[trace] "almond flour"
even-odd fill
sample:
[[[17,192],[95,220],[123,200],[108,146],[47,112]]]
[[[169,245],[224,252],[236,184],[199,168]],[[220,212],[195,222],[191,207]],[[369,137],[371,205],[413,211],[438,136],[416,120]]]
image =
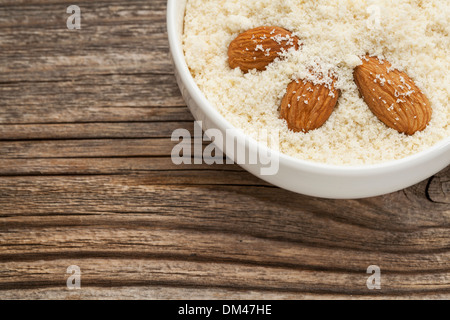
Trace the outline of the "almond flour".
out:
[[[187,4],[183,42],[187,63],[196,82],[211,104],[234,126],[257,140],[259,130],[280,131],[280,151],[295,158],[337,165],[359,165],[374,164],[403,158],[427,149],[439,142],[450,137],[450,63],[449,58],[450,0],[383,0],[375,1],[353,0],[244,0],[188,0]],[[433,109],[433,118],[426,129],[411,136],[401,134],[382,123],[370,110],[360,95],[353,78],[353,69],[362,64],[361,58],[367,53],[392,62],[392,67],[408,74],[429,99]],[[338,104],[330,118],[321,128],[305,133],[290,131],[285,121],[280,119],[279,109],[289,83],[297,79],[305,79],[314,83],[331,84],[333,78],[339,79],[335,85],[341,92]],[[245,74],[239,69],[231,69],[228,64],[228,46],[238,35],[252,28],[274,25],[290,31],[302,41],[301,50],[291,49],[285,53],[284,59],[278,59],[263,71],[252,70]],[[381,18],[374,22],[369,9],[372,5],[377,5]],[[312,74],[330,75],[315,79]],[[376,81],[383,83],[386,79],[375,76]]]

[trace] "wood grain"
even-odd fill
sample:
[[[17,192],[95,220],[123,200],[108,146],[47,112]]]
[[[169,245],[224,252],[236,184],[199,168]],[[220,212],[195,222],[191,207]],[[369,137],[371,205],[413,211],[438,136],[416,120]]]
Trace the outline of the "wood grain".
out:
[[[408,189],[382,197],[350,201],[316,199],[284,191],[254,177],[235,165],[173,165],[170,156],[174,143],[170,138],[173,131],[181,127],[193,132],[193,120],[177,88],[168,54],[164,0],[77,1],[82,10],[82,30],[67,31],[65,10],[72,2],[60,0],[0,0],[0,299],[391,299],[450,299],[450,167],[430,179]],[[67,268],[78,264],[82,273],[82,289],[74,292],[66,288]],[[379,265],[382,273],[382,289],[373,291],[366,287],[369,265]]]

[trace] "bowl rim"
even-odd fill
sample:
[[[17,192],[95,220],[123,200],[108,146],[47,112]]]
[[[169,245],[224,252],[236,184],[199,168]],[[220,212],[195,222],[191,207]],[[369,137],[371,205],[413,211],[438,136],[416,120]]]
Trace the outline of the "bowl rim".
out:
[[[376,164],[360,165],[338,165],[315,162],[296,158],[271,149],[272,154],[279,157],[279,162],[295,169],[300,167],[304,170],[314,173],[318,173],[337,176],[344,176],[377,175],[377,174],[393,172],[425,163],[446,152],[450,152],[450,136],[433,146],[425,150],[401,159],[388,161]],[[220,130],[232,129],[237,130],[245,137],[248,142],[248,147],[253,148],[257,147],[264,151],[269,151],[269,148],[250,137],[241,130],[235,127],[218,112],[212,105],[197,85],[187,65],[181,40],[178,35],[176,26],[177,0],[168,0],[167,9],[167,29],[170,48],[170,52],[174,65],[183,84],[200,109],[214,122],[221,126]]]

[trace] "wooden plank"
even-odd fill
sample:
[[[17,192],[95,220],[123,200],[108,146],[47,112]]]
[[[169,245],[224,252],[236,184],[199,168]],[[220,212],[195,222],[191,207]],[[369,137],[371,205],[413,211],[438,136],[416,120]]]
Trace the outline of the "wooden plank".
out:
[[[66,107],[97,107],[107,106],[112,107],[165,107],[176,107],[185,106],[173,75],[137,74],[133,75],[116,75],[94,76],[89,75],[56,82],[38,82],[0,83],[1,106],[22,107],[41,106],[42,110],[41,115],[45,115],[46,109]]]
[[[346,247],[356,236],[346,243],[329,244],[328,236],[320,235],[307,240],[305,235],[281,234],[279,225],[262,235],[263,228],[247,223],[248,233],[236,229],[230,230],[229,224],[219,229],[216,222],[200,227],[193,224],[195,218],[178,217],[161,207],[159,211],[165,213],[113,215],[106,212],[101,216],[68,214],[59,216],[48,214],[39,218],[29,216],[22,218],[22,222],[17,218],[6,218],[2,219],[9,230],[1,235],[1,246],[0,261],[8,263],[29,261],[52,260],[63,258],[76,260],[97,257],[112,259],[170,259],[184,261],[211,262],[268,267],[280,267],[292,269],[324,270],[347,273],[364,272],[371,265],[379,265],[384,272],[415,274],[449,273],[450,252],[441,250],[433,253],[432,245],[423,244],[428,238],[416,239],[418,234],[403,237],[406,243],[403,251],[401,246],[390,248],[374,243],[383,236],[389,236],[387,231],[368,231],[373,236],[372,243],[362,241],[352,249]],[[364,228],[355,228],[356,235],[361,235]],[[334,236],[342,232],[345,228],[341,226]],[[436,232],[433,236],[442,234],[445,232]]]
[[[108,213],[122,213],[124,218],[134,214],[142,214],[159,219],[168,218],[173,228],[178,223],[202,230],[218,230],[259,237],[306,243],[328,247],[342,247],[353,249],[402,253],[445,252],[449,245],[450,207],[446,204],[438,204],[425,200],[425,182],[421,193],[417,190],[409,190],[384,197],[355,201],[320,200],[291,193],[280,189],[255,186],[244,186],[213,185],[211,176],[206,182],[201,175],[191,177],[191,187],[186,180],[176,185],[177,174],[168,172],[157,176],[147,175],[115,176],[94,176],[4,177],[0,178],[0,217],[62,215],[59,222],[64,223],[67,215],[104,215]],[[163,176],[169,185],[158,185],[156,180]],[[448,259],[436,263],[450,266]],[[21,217],[23,224],[30,220]]]
[[[209,165],[205,164],[195,165],[191,164],[175,165],[169,157],[139,157],[135,158],[125,157],[118,157],[116,158],[69,158],[33,159],[0,159],[0,176],[23,176],[30,175],[34,176],[43,175],[113,175],[136,174],[147,174],[152,171],[172,171],[172,175],[184,174],[180,171],[210,171],[203,176],[210,175],[207,183],[212,184],[235,184],[237,180],[233,179],[228,179],[234,175],[227,175],[229,171],[237,172],[237,175],[242,177],[241,184],[254,184],[258,181],[257,185],[270,185],[260,180],[255,178],[238,166],[234,165]],[[420,195],[423,191],[427,199],[419,198],[418,202],[427,202],[428,200],[438,203],[450,203],[448,196],[449,192],[446,181],[449,180],[450,170],[448,169],[430,179],[425,189],[423,183],[418,187],[414,186],[403,193]],[[351,204],[342,204],[342,210],[350,210]],[[387,198],[392,196],[386,196],[382,198]],[[433,210],[431,207],[426,210]],[[385,204],[388,205],[388,199]],[[210,174],[215,171],[214,175]]]
[[[0,83],[0,123],[12,123],[16,124],[29,123],[50,123],[132,121],[176,121],[193,119],[184,104],[173,76],[157,76],[149,74],[139,74],[124,76],[91,76],[59,82],[50,82]]]
[[[51,139],[55,140],[72,139],[122,139],[163,138],[167,138],[170,145],[170,140],[173,132],[178,129],[186,129],[194,133],[194,124],[192,120],[188,122],[125,122],[103,123],[77,123],[55,124],[34,124],[0,125],[0,140],[44,140]]]
[[[4,107],[0,108],[0,120],[2,124],[36,124],[79,123],[96,123],[105,122],[109,123],[114,122],[128,121],[132,122],[145,121],[153,122],[156,121],[193,121],[193,117],[186,107],[178,108],[126,107],[88,107],[52,108],[43,110],[41,106],[29,106],[26,113],[19,111],[24,109],[24,107]]]
[[[136,157],[140,156],[147,157],[151,156],[166,157],[171,155],[172,149],[176,144],[168,139],[154,138],[156,139],[108,139],[68,140],[44,141],[12,141],[0,142],[0,154],[2,159],[50,158],[71,158],[126,157]]]
[[[43,130],[35,135],[37,140],[32,138],[33,130],[38,131],[47,125],[17,126],[11,128],[27,128],[28,132],[24,132],[25,137],[30,140],[16,140],[17,135],[21,138],[19,133],[11,129],[11,136],[8,130],[9,126],[4,126],[0,131],[5,130],[5,139],[0,140],[0,159],[74,158],[147,157],[170,157],[175,146],[181,143],[191,150],[193,156],[195,156],[193,148],[194,140],[181,140],[171,141],[172,132],[178,129],[191,130],[190,136],[194,138],[193,123],[151,123],[137,124],[131,123],[119,125],[115,124],[98,124],[96,129],[92,128],[97,124],[67,125],[62,126],[58,125],[49,126],[50,130],[57,127],[63,132]],[[155,132],[154,134],[148,134],[146,129],[153,127],[150,133]],[[210,142],[200,140],[203,145],[209,145]],[[134,132],[134,126],[142,130]],[[77,128],[84,130],[77,132]],[[122,130],[128,128],[128,132]],[[108,129],[102,131],[103,127]],[[39,140],[44,138],[49,140]],[[64,138],[69,140],[60,140]]]
[[[253,186],[262,186],[271,187],[271,185],[247,173],[242,172],[239,170],[234,171],[233,169],[223,170],[212,168],[208,170],[194,166],[187,170],[179,168],[163,171],[164,170],[149,171],[145,174],[146,182],[155,185],[202,185]],[[77,175],[89,175],[86,169],[85,171],[73,173]],[[112,174],[119,175],[118,170],[120,169],[114,168]],[[65,173],[57,175],[61,176],[73,175],[71,173]],[[128,173],[130,175],[137,174],[133,170]],[[152,162],[154,159],[147,159],[148,162]],[[170,162],[170,159],[165,158],[166,162]],[[36,175],[42,176],[44,174],[40,173]],[[101,175],[105,175],[105,173],[98,173]],[[30,177],[30,172],[26,174]],[[8,175],[11,177],[14,175]]]
[[[334,300],[383,300],[387,299],[392,300],[446,300],[450,299],[450,294],[443,293],[439,294],[425,293],[418,294],[398,295],[377,294],[369,295],[328,294],[324,293],[317,294],[292,292],[280,292],[249,290],[237,290],[214,288],[191,288],[152,286],[144,286],[135,287],[94,287],[96,286],[83,287],[82,290],[70,291],[64,288],[23,289],[7,290],[1,291],[1,298],[7,300],[27,299],[40,300],[116,300],[183,300],[187,299],[200,300],[209,300],[213,299],[226,300]]]
[[[252,176],[236,165],[208,165],[204,164],[198,165],[174,165],[171,159],[167,157],[150,157],[152,158],[143,157],[134,158],[124,157],[120,158],[89,158],[88,161],[82,158],[62,159],[0,159],[0,176],[53,175],[90,175],[145,174],[151,171],[201,171],[209,171],[212,181],[215,173],[216,175],[218,171],[232,171],[237,172],[246,179],[250,179]],[[173,172],[174,176],[177,173]],[[264,182],[260,181],[261,185]]]
[[[65,286],[64,276],[68,266],[72,265],[76,262],[82,271],[82,280],[85,287],[96,286],[133,286],[148,285],[194,287],[251,290],[262,290],[284,292],[302,292],[319,293],[325,290],[339,294],[375,294],[367,288],[366,283],[368,276],[365,269],[358,272],[347,274],[336,272],[238,265],[226,263],[179,261],[161,259],[155,260],[128,260],[126,265],[122,260],[110,259],[91,259],[85,260],[60,259],[50,262],[12,263],[1,263],[1,268],[6,271],[0,275],[0,288],[11,289],[11,279],[21,279],[28,288],[38,286]],[[389,273],[385,272],[383,276],[384,282],[382,289],[383,294],[404,294],[417,293],[448,294],[450,290],[450,274],[425,274],[416,275]]]

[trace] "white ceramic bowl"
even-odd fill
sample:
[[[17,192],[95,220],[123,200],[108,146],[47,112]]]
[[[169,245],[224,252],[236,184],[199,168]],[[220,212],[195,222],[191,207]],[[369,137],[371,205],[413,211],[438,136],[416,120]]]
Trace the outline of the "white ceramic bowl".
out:
[[[299,160],[279,153],[279,169],[278,174],[271,176],[260,176],[260,165],[240,165],[246,170],[268,182],[285,189],[302,194],[318,197],[340,199],[355,199],[382,195],[404,189],[428,178],[450,165],[450,138],[421,153],[399,160],[377,165],[357,166],[335,166]],[[186,0],[168,0],[167,15],[167,22],[170,50],[174,64],[177,81],[186,102],[195,119],[203,122],[203,129],[218,129],[225,133],[227,129],[233,129],[232,125],[209,103],[194,81],[186,64],[181,39],[183,29]],[[250,142],[245,144],[246,152],[252,152],[256,147],[265,149],[254,140],[247,137]]]

